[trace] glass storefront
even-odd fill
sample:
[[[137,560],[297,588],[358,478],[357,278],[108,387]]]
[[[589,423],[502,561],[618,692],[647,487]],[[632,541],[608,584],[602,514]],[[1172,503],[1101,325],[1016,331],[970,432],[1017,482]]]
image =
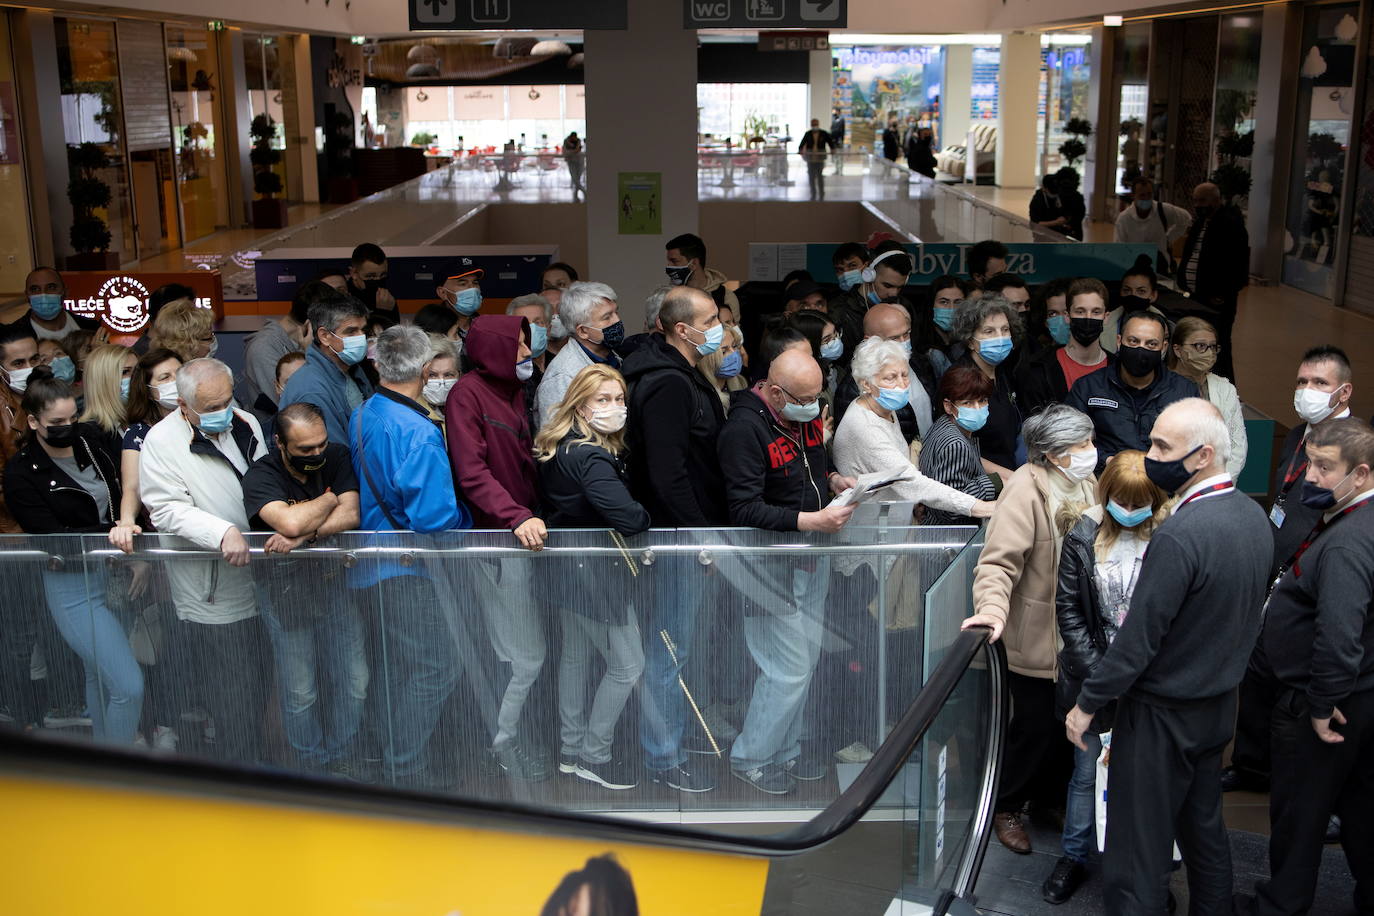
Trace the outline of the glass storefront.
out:
[[[1308,6],[1305,12],[1295,120],[1296,126],[1287,207],[1283,282],[1326,298],[1334,297],[1334,271],[1346,155],[1351,140],[1354,93],[1355,45],[1359,34],[1358,3]]]
[[[585,137],[585,91],[583,85],[513,85],[509,86],[434,86],[405,88],[402,136],[386,136],[387,144],[434,146],[446,151],[461,147],[465,149],[502,149],[508,141],[525,150],[538,150],[559,146],[571,131]],[[369,111],[365,92],[364,111]]]
[[[228,225],[228,199],[225,166],[219,145],[221,140],[217,119],[217,95],[223,82],[214,33],[168,25],[166,34],[171,96],[173,138],[179,201],[185,239],[189,242],[206,236]]]
[[[1117,146],[1116,189],[1123,194],[1130,194],[1132,181],[1143,175],[1147,148],[1146,122],[1148,109],[1148,89],[1150,41],[1150,28],[1148,23],[1134,23],[1119,30],[1116,51],[1118,63],[1117,71],[1120,76],[1118,142]]]
[[[722,143],[729,137],[738,146],[758,137],[800,137],[809,125],[808,107],[809,91],[806,83],[702,83],[697,85],[698,131],[701,138]]]
[[[945,55],[943,46],[860,46],[835,48],[833,54],[838,64],[833,72],[835,100],[847,122],[847,143],[852,146],[882,152],[881,137],[889,116],[897,116],[904,125],[908,118],[929,126],[940,136],[942,83],[945,69]],[[977,101],[971,101],[971,110],[976,110]]]
[[[1088,103],[1091,74],[1090,40],[1047,35],[1042,37],[1041,114],[1037,130],[1040,149],[1040,174],[1049,174],[1070,163],[1058,150],[1072,136],[1064,129],[1067,122],[1076,118],[1091,120]],[[1074,166],[1082,171],[1084,161],[1080,156]]]
[[[283,94],[283,81],[287,76],[281,64],[281,55],[277,37],[273,35],[245,33],[243,37],[245,65],[245,80],[251,119],[266,115],[275,129],[269,145],[281,154],[270,169],[279,176],[283,190],[293,187],[288,179],[289,157],[285,155],[287,143],[284,121]]]
[[[1219,20],[1216,85],[1213,108],[1213,145],[1212,180],[1217,183],[1224,197],[1243,211],[1247,211],[1254,146],[1255,109],[1258,97],[1259,67],[1261,43],[1261,15],[1257,10],[1220,16]]]

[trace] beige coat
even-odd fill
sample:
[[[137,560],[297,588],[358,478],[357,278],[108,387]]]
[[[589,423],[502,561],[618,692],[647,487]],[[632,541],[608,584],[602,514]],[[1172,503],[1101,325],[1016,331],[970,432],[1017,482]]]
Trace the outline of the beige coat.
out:
[[[1058,565],[1058,535],[1049,513],[1049,486],[1046,467],[1027,463],[1017,470],[1004,490],[987,528],[985,544],[975,571],[973,590],[974,613],[994,615],[1004,622],[1003,642],[1011,671],[1030,677],[1056,679],[1058,642],[1055,602]]]

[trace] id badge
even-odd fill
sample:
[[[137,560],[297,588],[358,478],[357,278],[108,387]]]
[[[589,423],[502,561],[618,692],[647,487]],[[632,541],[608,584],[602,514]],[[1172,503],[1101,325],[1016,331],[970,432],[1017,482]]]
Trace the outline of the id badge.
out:
[[[1277,503],[1271,508],[1269,517],[1275,528],[1282,528],[1286,515],[1281,505]]]

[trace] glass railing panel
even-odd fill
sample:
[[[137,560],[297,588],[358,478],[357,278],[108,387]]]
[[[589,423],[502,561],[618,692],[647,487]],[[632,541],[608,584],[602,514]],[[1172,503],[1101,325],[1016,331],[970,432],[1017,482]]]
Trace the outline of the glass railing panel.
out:
[[[924,617],[924,633],[922,670],[928,673],[937,667],[959,634],[963,621],[973,614],[972,597],[973,574],[984,543],[985,528],[970,529],[971,536],[959,552],[953,556],[929,587],[925,595],[925,605],[928,610]]]

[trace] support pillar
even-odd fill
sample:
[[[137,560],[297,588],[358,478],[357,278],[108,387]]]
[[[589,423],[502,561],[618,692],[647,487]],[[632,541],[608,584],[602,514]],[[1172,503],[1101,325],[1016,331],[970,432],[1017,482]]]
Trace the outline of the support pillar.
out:
[[[1261,44],[1255,113],[1255,146],[1252,158],[1252,185],[1248,200],[1248,231],[1251,247],[1251,273],[1277,282],[1282,276],[1285,231],[1298,81],[1295,77],[1300,68],[1304,49],[1300,40],[1304,7],[1299,4],[1266,5],[1262,10]]]
[[[1016,32],[1002,36],[998,97],[998,129],[995,160],[997,185],[1010,188],[1031,188],[1036,186],[1038,107],[1041,59],[1040,54],[1040,37],[1038,33]]]
[[[287,199],[292,201],[319,202],[318,160],[316,150],[312,56],[309,34],[288,34],[281,37],[282,64],[289,74],[283,82],[283,109],[284,129],[287,139],[286,155],[290,161],[286,170],[288,178]]]
[[[952,145],[962,145],[971,126],[972,45],[963,44],[946,46],[944,50],[944,73],[941,91],[941,121],[936,143],[940,149]]]
[[[822,128],[828,131],[834,107],[833,99],[832,51],[827,49],[808,52],[809,73],[808,78],[809,100],[809,118],[818,120]],[[800,125],[793,133],[799,138],[810,125]]]
[[[30,191],[30,217],[34,231],[33,252],[36,264],[61,267],[60,261],[72,252],[68,234],[74,216],[67,194],[69,172],[66,141],[61,107],[61,83],[57,62],[55,22],[52,12],[28,9],[11,11],[11,35],[21,110],[26,177]]]
[[[680,28],[682,5],[676,0],[628,0],[628,28],[620,31],[587,30],[584,34],[587,129],[587,277],[610,284],[619,294],[620,310],[630,334],[643,327],[643,301],[651,290],[664,283],[665,242],[677,234],[698,231],[696,82],[697,76],[697,32]],[[618,231],[618,175],[623,172],[660,172],[662,233],[657,235],[621,235]]]
[[[254,177],[250,158],[251,140],[249,134],[251,111],[247,88],[243,32],[238,29],[217,32],[221,66],[220,95],[225,136],[216,138],[219,154],[225,157],[229,196],[229,218],[231,226],[245,226],[252,222],[251,202],[254,198]]]
[[[1120,95],[1116,62],[1116,52],[1119,29],[1098,26],[1091,30],[1090,80],[1087,110],[1095,131],[1088,139],[1082,190],[1086,199],[1088,217],[1092,220],[1114,222],[1118,214],[1118,189],[1116,181],[1120,117]]]

